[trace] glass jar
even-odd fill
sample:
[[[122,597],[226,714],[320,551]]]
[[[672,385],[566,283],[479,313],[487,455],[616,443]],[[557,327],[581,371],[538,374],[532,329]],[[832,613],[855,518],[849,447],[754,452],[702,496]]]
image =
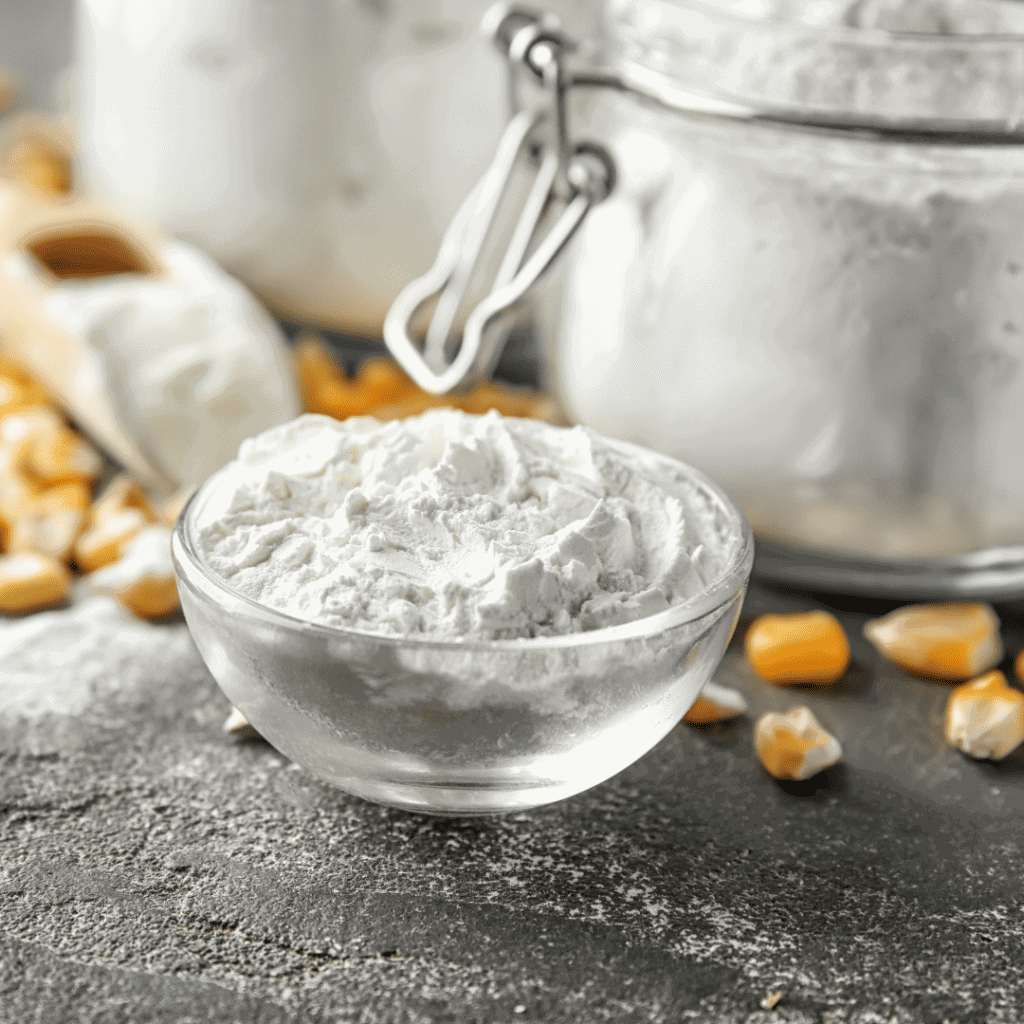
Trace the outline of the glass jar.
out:
[[[759,572],[800,585],[903,596],[1024,594],[1024,135],[1016,128],[1024,114],[1024,9],[999,0],[955,4],[789,0],[608,0],[601,64],[565,72],[568,136],[601,144],[616,174],[612,193],[591,208],[536,292],[549,380],[570,419],[690,461],[725,486],[750,519],[759,540]]]
[[[478,35],[484,0],[147,0],[79,0],[76,106],[82,181],[91,192],[130,207],[202,248],[242,279],[277,313],[294,321],[356,334],[379,335],[386,310],[403,283],[428,266],[445,224],[490,158],[507,116],[502,61]],[[593,0],[557,0],[551,5],[580,30]]]

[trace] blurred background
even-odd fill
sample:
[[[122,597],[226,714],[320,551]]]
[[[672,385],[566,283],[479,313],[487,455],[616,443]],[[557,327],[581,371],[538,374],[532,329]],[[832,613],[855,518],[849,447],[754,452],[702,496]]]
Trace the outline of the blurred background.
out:
[[[594,200],[563,253],[493,333],[501,358],[441,396],[426,393],[383,345],[384,320],[398,294],[430,267],[445,230],[488,167],[512,115],[506,58],[480,28],[490,5],[480,0],[281,2],[274,0],[13,0],[0,8],[0,67],[7,69],[7,113],[1,117],[0,334],[5,352],[104,455],[162,493],[187,491],[230,458],[241,439],[300,411],[399,418],[439,404],[584,425],[667,452],[702,468],[738,501],[757,532],[761,575],[804,586],[899,598],[961,594],[1011,600],[1024,593],[1024,480],[1018,445],[1024,427],[1023,306],[1016,277],[1024,263],[1024,175],[1019,146],[998,141],[1021,118],[1020,5],[994,0],[955,3],[649,0],[553,0],[541,6],[560,23],[556,58],[574,69],[603,65],[620,88],[569,90],[568,138],[603,154],[615,188]],[[566,178],[552,188],[534,247],[575,188]],[[709,120],[693,116],[693,97],[710,95],[736,114]],[[519,99],[542,107],[543,98],[517,68]],[[438,351],[449,360],[460,345],[457,330]],[[484,238],[496,265],[505,235]],[[925,129],[922,137],[899,136],[901,124]],[[942,137],[951,122],[968,134]]]

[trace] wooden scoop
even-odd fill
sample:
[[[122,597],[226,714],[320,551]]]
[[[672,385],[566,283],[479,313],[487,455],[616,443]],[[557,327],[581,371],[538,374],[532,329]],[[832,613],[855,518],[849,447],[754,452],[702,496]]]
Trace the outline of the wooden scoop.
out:
[[[162,276],[169,273],[159,256],[162,248],[161,237],[140,224],[89,199],[78,197],[55,201],[7,183],[0,183],[0,349],[34,376],[93,440],[145,484],[169,492],[172,484],[119,422],[106,383],[103,360],[88,342],[55,322],[46,309],[47,295],[63,282],[124,273]]]

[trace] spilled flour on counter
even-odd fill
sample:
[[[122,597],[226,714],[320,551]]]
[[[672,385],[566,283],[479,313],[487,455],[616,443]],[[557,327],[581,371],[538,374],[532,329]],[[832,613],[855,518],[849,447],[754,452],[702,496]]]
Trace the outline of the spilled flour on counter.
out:
[[[509,639],[566,634],[629,622],[667,609],[701,592],[740,540],[726,536],[721,511],[670,462],[624,453],[585,428],[562,429],[538,422],[436,409],[414,418],[382,425],[369,417],[342,421],[307,415],[243,443],[237,460],[219,478],[199,520],[199,548],[204,561],[233,588],[262,604],[317,623],[399,635],[424,634],[437,639]]]
[[[85,713],[102,698],[114,692],[145,687],[153,678],[152,661],[164,664],[190,664],[194,653],[185,627],[157,626],[134,618],[110,597],[92,596],[70,608],[0,621],[0,723],[21,719],[30,720],[47,715],[79,716]]]

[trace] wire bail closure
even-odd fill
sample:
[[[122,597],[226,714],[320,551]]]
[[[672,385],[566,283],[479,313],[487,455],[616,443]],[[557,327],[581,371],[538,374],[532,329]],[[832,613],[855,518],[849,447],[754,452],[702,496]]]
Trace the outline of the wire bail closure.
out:
[[[517,5],[499,4],[488,12],[483,28],[499,48],[507,50],[512,117],[492,163],[457,212],[445,234],[431,270],[405,287],[393,303],[384,322],[384,341],[401,366],[420,387],[433,394],[445,394],[493,369],[506,339],[491,326],[515,308],[552,265],[579,228],[590,209],[606,197],[614,185],[614,168],[608,153],[594,143],[571,144],[566,121],[567,76],[563,57],[575,46],[554,18]],[[489,261],[486,249],[503,205],[507,205],[513,178],[524,166],[535,173],[488,293],[466,315],[460,343],[456,329],[472,283]],[[411,334],[418,313],[433,299],[437,299],[421,348]],[[546,230],[555,206],[562,210]],[[531,102],[530,91],[540,96]]]

